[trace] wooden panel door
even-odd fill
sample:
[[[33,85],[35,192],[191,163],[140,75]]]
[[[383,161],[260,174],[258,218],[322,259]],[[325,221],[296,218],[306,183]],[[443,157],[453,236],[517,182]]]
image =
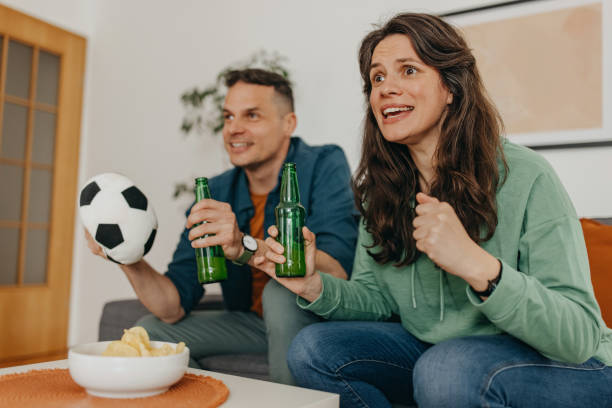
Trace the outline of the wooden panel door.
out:
[[[0,367],[61,357],[66,355],[75,209],[86,39],[6,7],[0,5],[0,308]]]

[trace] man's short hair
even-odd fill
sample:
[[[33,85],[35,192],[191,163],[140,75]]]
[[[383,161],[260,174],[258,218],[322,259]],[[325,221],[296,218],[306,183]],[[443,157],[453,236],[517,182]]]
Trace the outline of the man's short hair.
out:
[[[290,82],[286,78],[279,74],[261,69],[253,68],[237,70],[229,71],[225,76],[225,85],[229,88],[236,84],[237,82],[274,87],[275,92],[280,96],[290,109],[290,113],[294,111],[294,105],[293,94]]]

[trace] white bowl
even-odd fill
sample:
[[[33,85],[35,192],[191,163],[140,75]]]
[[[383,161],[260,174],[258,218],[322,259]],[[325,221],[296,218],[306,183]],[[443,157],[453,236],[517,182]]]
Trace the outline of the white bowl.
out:
[[[178,354],[154,357],[119,357],[101,356],[110,341],[76,345],[69,350],[68,357],[69,372],[75,382],[85,388],[88,393],[95,396],[110,398],[137,398],[155,395],[165,392],[172,385],[182,378],[188,365],[189,357],[189,350],[186,346],[184,351]],[[151,347],[158,348],[165,344],[169,344],[174,348],[177,344],[155,341],[151,341]]]

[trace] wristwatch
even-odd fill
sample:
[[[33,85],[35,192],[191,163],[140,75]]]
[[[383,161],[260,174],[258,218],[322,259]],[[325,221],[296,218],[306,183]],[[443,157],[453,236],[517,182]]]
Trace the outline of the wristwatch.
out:
[[[499,273],[496,278],[492,279],[493,280],[488,280],[488,284],[487,288],[483,291],[477,291],[472,287],[470,286],[471,290],[477,295],[481,297],[489,297],[493,292],[495,290],[501,279],[502,272],[502,268],[500,267]]]
[[[243,253],[236,259],[231,262],[237,265],[242,266],[246,264],[257,250],[258,246],[257,242],[255,238],[247,234],[243,234],[241,242],[244,249]]]

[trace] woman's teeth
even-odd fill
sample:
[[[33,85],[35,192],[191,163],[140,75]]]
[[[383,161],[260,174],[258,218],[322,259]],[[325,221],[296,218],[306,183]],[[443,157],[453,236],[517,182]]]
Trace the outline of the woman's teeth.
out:
[[[393,107],[387,108],[383,110],[383,114],[385,118],[389,116],[389,115],[393,115],[397,113],[406,111],[410,111],[414,110],[414,106],[407,106],[403,107]]]

